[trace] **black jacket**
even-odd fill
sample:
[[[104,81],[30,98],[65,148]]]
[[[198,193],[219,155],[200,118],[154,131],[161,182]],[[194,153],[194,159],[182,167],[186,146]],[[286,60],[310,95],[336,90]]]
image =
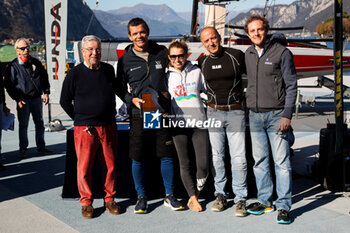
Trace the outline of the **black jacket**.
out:
[[[4,86],[4,82],[1,68],[0,71],[0,105],[1,103],[5,104],[5,95]],[[0,110],[2,110],[1,108]]]
[[[217,105],[229,105],[243,102],[242,101],[242,74],[246,73],[245,68],[244,54],[242,51],[235,49],[222,47],[221,53],[214,57],[212,56],[203,56],[197,61],[200,67],[204,76],[207,88],[208,102]]]
[[[16,101],[24,99],[30,99],[40,97],[43,93],[50,94],[50,84],[49,84],[47,71],[46,71],[40,61],[33,57],[30,57],[29,61],[23,64],[19,64],[18,58],[14,59],[7,67],[5,71],[5,86],[10,97]]]
[[[245,53],[245,59],[248,83],[246,96],[248,108],[255,112],[265,112],[280,109],[285,109],[282,116],[291,119],[296,98],[297,92],[297,83],[296,72],[293,60],[293,55],[285,46],[286,42],[285,38],[282,34],[276,33],[271,38],[264,47],[263,54],[259,57],[254,45],[248,48]]]
[[[145,93],[149,93],[149,87],[159,92],[166,92],[167,90],[166,86],[165,71],[167,64],[167,48],[150,40],[148,50],[149,53],[148,62],[133,53],[133,46],[132,44],[127,47],[124,55],[118,60],[117,77],[118,88],[117,95],[126,103],[132,106],[132,112],[136,114],[140,111],[132,104],[132,98],[136,97],[141,98],[141,95]],[[127,85],[128,83],[130,87],[130,93],[128,92]]]

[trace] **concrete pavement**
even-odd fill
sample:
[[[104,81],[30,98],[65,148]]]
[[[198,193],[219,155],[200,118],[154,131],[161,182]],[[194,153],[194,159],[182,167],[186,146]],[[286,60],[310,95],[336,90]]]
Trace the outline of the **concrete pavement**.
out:
[[[145,215],[134,215],[133,210],[136,199],[116,199],[123,211],[120,216],[113,216],[104,210],[102,198],[94,201],[96,217],[90,220],[82,219],[80,211],[80,203],[76,200],[68,201],[62,200],[61,195],[65,169],[66,139],[65,132],[46,132],[45,137],[48,148],[55,152],[50,155],[37,155],[34,140],[34,127],[31,120],[29,131],[30,144],[28,152],[30,158],[22,159],[17,157],[18,152],[17,123],[14,131],[3,132],[2,145],[2,154],[7,158],[3,162],[6,167],[6,171],[0,171],[0,233],[27,233],[55,232],[59,233],[132,232],[264,232],[328,232],[348,232],[350,228],[350,201],[348,192],[333,193],[322,190],[317,182],[311,177],[310,168],[318,151],[319,135],[319,125],[324,127],[328,117],[332,122],[334,118],[331,112],[325,110],[320,118],[315,113],[318,107],[324,107],[320,100],[320,106],[316,103],[316,108],[312,109],[306,106],[301,110],[299,119],[303,125],[295,131],[296,135],[296,140],[293,147],[295,152],[292,162],[294,171],[298,174],[293,180],[293,204],[291,215],[294,219],[291,225],[281,225],[276,223],[277,211],[260,216],[234,217],[234,207],[233,200],[229,198],[229,208],[223,212],[215,213],[209,210],[214,201],[201,199],[205,211],[196,214],[190,210],[175,212],[163,206],[161,198],[149,201],[149,213]],[[62,120],[65,127],[69,128],[72,123],[59,106],[55,105],[53,109],[53,116]],[[325,98],[327,109],[332,106],[332,98]],[[14,103],[7,102],[14,113]],[[292,124],[298,124],[296,118]],[[46,108],[43,115],[47,116]],[[248,203],[254,202],[251,198]]]

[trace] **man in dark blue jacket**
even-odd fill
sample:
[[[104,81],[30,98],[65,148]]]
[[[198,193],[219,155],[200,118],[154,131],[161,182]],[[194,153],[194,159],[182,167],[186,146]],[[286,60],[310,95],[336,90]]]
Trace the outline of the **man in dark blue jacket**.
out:
[[[245,31],[254,44],[245,51],[245,59],[248,83],[246,97],[249,110],[249,117],[253,156],[255,161],[254,170],[258,192],[258,202],[252,204],[247,211],[252,214],[260,214],[273,211],[273,185],[270,168],[269,157],[270,153],[269,144],[270,144],[275,169],[276,179],[276,188],[278,197],[275,203],[278,210],[277,223],[288,224],[291,222],[289,214],[292,203],[292,172],[290,158],[290,151],[288,139],[290,133],[291,120],[297,92],[297,85],[296,72],[292,53],[285,47],[286,43],[285,37],[281,34],[275,34],[268,40],[267,33],[269,29],[268,21],[265,18],[258,15],[252,15],[247,21],[245,25]]]
[[[134,18],[129,21],[128,26],[128,37],[134,43],[126,48],[126,53],[118,61],[117,77],[119,89],[118,96],[131,107],[131,113],[129,155],[132,160],[132,173],[138,198],[134,213],[141,214],[147,212],[147,202],[145,186],[145,165],[150,156],[147,152],[147,138],[155,139],[156,147],[156,155],[161,159],[161,172],[165,189],[166,196],[164,200],[164,204],[174,210],[180,210],[184,208],[176,199],[173,195],[173,159],[174,147],[169,130],[165,129],[143,129],[142,104],[149,104],[141,97],[144,94],[167,92],[165,74],[167,50],[164,46],[159,45],[153,41],[148,40],[149,32],[149,28],[146,22],[140,18]],[[128,92],[127,83],[130,87],[130,92]]]
[[[44,127],[42,109],[42,102],[48,105],[49,101],[50,87],[47,73],[40,61],[29,55],[30,43],[24,38],[19,38],[15,44],[15,49],[18,57],[9,64],[5,72],[5,86],[10,97],[17,102],[17,115],[19,123],[19,145],[20,149],[19,156],[25,159],[28,145],[28,137],[27,132],[30,114],[32,114],[36,132],[36,138],[37,152],[42,154],[53,152],[45,148],[44,133]],[[44,94],[42,99],[40,95]]]

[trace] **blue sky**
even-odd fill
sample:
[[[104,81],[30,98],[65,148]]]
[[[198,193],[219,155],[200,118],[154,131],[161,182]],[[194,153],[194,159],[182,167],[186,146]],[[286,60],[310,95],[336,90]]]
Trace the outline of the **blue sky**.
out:
[[[192,6],[193,0],[98,0],[99,3],[97,9],[100,10],[107,10],[118,9],[122,7],[130,7],[136,5],[140,3],[151,4],[166,4],[177,12],[192,11]],[[256,6],[264,6],[266,1],[264,0],[240,0],[239,2],[233,1],[226,8],[231,11],[246,11]],[[275,4],[289,4],[297,0],[269,0],[269,4],[275,2]],[[94,10],[96,5],[96,0],[85,0],[88,5]]]

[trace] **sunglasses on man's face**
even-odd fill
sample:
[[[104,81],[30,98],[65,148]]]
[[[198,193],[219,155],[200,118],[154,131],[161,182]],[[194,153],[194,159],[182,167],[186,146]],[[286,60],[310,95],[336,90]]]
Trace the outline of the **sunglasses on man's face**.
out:
[[[24,47],[17,48],[23,51],[25,51],[26,48],[29,52],[30,47],[28,46]]]

